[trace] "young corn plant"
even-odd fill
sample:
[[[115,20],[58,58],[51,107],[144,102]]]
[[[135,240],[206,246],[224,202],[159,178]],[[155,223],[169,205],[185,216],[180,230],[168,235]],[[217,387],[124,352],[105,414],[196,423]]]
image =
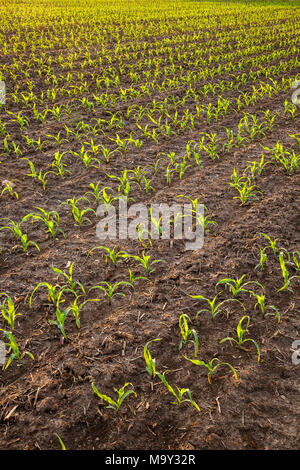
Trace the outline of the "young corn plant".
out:
[[[245,333],[248,333],[248,327],[250,323],[250,317],[246,315],[242,317],[238,324],[237,329],[237,335],[238,339],[237,340],[231,337],[226,337],[221,340],[220,343],[222,343],[226,341],[231,341],[235,342],[240,348],[244,343],[248,342],[252,342],[255,346],[256,347],[258,356],[257,363],[259,363],[260,359],[260,349],[257,342],[254,339],[250,338],[244,338]],[[246,327],[247,328],[243,329],[242,325],[245,320],[247,322]]]
[[[21,353],[18,345],[15,338],[11,332],[0,329],[1,332],[2,330],[5,336],[9,341],[6,345],[12,351],[6,364],[5,368],[6,370],[15,358],[18,362],[18,366],[20,366],[22,360],[25,355],[27,355],[32,359],[34,360],[34,356],[28,351],[24,351]]]
[[[215,366],[213,362],[218,361],[220,360],[216,358],[211,359],[207,364],[205,361],[201,361],[196,359],[190,359],[185,356],[184,357],[184,358],[196,365],[200,366],[204,366],[207,369],[208,373],[208,381],[211,385],[211,380],[214,373],[217,368],[224,365],[229,367],[232,371],[236,380],[237,380],[237,374],[233,366],[230,364],[226,362],[218,362]]]
[[[174,172],[177,172],[179,176],[180,181],[184,175],[185,171],[190,167],[192,166],[187,164],[187,161],[184,157],[181,163],[176,163],[175,165]]]
[[[130,257],[130,255],[124,251],[120,251],[116,252],[116,246],[115,246],[111,249],[107,247],[102,246],[98,246],[91,249],[88,253],[88,255],[95,250],[102,250],[104,251],[106,256],[105,261],[107,265],[109,258],[115,267],[116,266],[118,262],[126,258]]]
[[[226,136],[227,136],[226,142],[222,147],[222,151],[228,153],[230,152],[231,148],[234,144],[234,135],[233,130],[226,128],[225,127],[226,132]]]
[[[287,151],[280,157],[279,161],[283,166],[288,176],[289,175],[290,176],[297,172],[299,168],[300,164],[300,154],[297,154],[293,151]]]
[[[214,133],[209,134],[207,133],[201,133],[199,134],[204,134],[205,138],[206,136],[208,140],[206,144],[207,145],[203,145],[203,150],[208,153],[208,154],[212,160],[219,159],[219,155],[217,152],[217,135]]]
[[[10,120],[12,121],[10,122],[16,122],[19,124],[21,132],[22,130],[23,132],[24,127],[28,127],[29,125],[29,120],[26,116],[22,116],[22,111],[21,111],[17,114],[12,113],[14,112],[7,111],[8,114],[13,116],[15,118]]]
[[[162,219],[162,215],[159,219],[155,219],[155,218],[152,213],[152,209],[150,208],[151,226],[154,230],[154,233],[151,234],[151,238],[160,238],[163,234],[163,229],[161,224]]]
[[[5,229],[9,230],[13,233],[15,241],[21,238],[22,234],[21,225],[22,225],[24,221],[24,217],[20,223],[17,223],[15,222],[11,219],[7,218],[3,218],[0,220],[7,220],[9,221],[9,225],[0,227],[0,230],[4,230]]]
[[[284,254],[282,250],[279,255],[279,259],[282,275],[284,282],[283,286],[279,289],[278,288],[277,292],[280,292],[286,289],[292,292],[293,292],[293,290],[290,286],[292,280],[295,279],[300,279],[300,276],[296,275],[292,276],[290,276],[289,272],[286,266],[286,264],[284,258]]]
[[[90,208],[84,209],[80,209],[77,205],[79,201],[84,199],[89,200],[87,198],[83,197],[77,198],[76,200],[75,197],[71,198],[70,198],[65,202],[62,204],[67,204],[71,209],[72,214],[75,221],[74,226],[80,226],[86,221],[87,221],[91,224],[92,223],[90,219],[86,217],[85,213],[91,212],[95,215],[97,214],[96,213],[94,209]]]
[[[292,256],[293,262],[291,263],[295,269],[297,274],[300,270],[300,253],[298,251],[294,251],[292,254]]]
[[[181,314],[179,318],[179,326],[182,338],[182,339],[179,345],[179,350],[181,350],[183,346],[184,345],[188,343],[190,340],[194,345],[194,355],[196,358],[199,350],[199,339],[197,334],[195,330],[194,329],[190,329],[188,325],[188,321],[191,321],[190,317],[186,314]],[[191,335],[192,337],[193,335],[193,340],[189,339]]]
[[[10,226],[4,226],[0,227],[0,231],[1,230],[7,229],[12,231],[14,235],[15,240],[20,242],[20,244],[18,244],[14,245],[13,249],[20,247],[18,246],[22,246],[25,253],[28,254],[28,251],[29,245],[33,245],[39,252],[41,250],[40,249],[36,242],[29,240],[27,234],[22,233],[20,226],[24,221],[24,217],[22,220],[19,224],[14,222],[10,219],[5,218],[1,220],[9,220]]]
[[[25,157],[21,158],[24,160],[27,160],[30,167],[31,173],[28,173],[27,176],[29,176],[35,179],[36,179],[42,183],[43,190],[45,190],[47,180],[46,178],[48,174],[53,173],[55,173],[53,171],[49,171],[42,174],[42,170],[38,171],[40,172],[38,174],[33,163],[31,160]]]
[[[63,451],[67,450],[65,445],[59,435],[55,433],[55,434],[59,441],[61,446],[61,450],[65,450]]]
[[[18,246],[22,246],[23,249],[26,254],[28,254],[28,251],[29,245],[33,245],[40,253],[40,249],[37,243],[31,240],[28,240],[28,238],[27,234],[22,234],[21,238],[20,239],[21,245],[16,245],[13,249],[17,248]]]
[[[102,155],[107,163],[109,163],[112,155],[117,152],[121,152],[120,151],[116,149],[117,150],[112,150],[107,147],[100,145],[100,148]]]
[[[91,166],[100,169],[101,164],[99,159],[96,158],[91,155],[90,156],[87,150],[86,152],[84,145],[82,145],[80,152],[75,152],[73,151],[71,152],[73,156],[79,157],[80,161],[84,164],[85,168],[89,168]],[[94,165],[93,162],[96,162]]]
[[[85,290],[83,286],[80,282],[81,281],[74,281],[73,276],[73,271],[74,263],[72,263],[69,268],[69,272],[68,274],[61,270],[53,266],[52,265],[52,270],[56,273],[63,276],[67,281],[69,288],[70,291],[74,293],[75,296],[77,296],[76,289],[79,288],[83,294],[86,294]]]
[[[249,171],[251,180],[255,180],[257,174],[259,177],[262,173],[262,172],[267,165],[272,163],[271,161],[267,161],[265,162],[264,158],[264,154],[262,154],[261,159],[258,163],[258,161],[251,161],[253,162],[248,161],[249,164],[246,168],[244,172],[245,174],[248,170]]]
[[[217,300],[218,296],[224,291],[220,291],[213,299],[206,298],[202,295],[189,295],[191,298],[207,302],[209,306],[209,309],[202,309],[197,312],[196,317],[197,319],[200,313],[206,312],[210,313],[213,319],[217,316],[216,315],[221,313],[225,304],[229,302],[238,302],[242,307],[245,312],[245,308],[243,304],[237,299],[231,298],[233,299],[227,299],[217,304]]]
[[[99,289],[104,293],[108,300],[109,304],[111,304],[113,297],[117,296],[125,296],[125,294],[121,292],[117,291],[117,288],[118,290],[120,286],[126,285],[131,286],[130,282],[125,281],[121,281],[117,283],[113,284],[109,284],[109,283],[105,281],[101,281],[99,285],[95,286],[94,286],[89,290],[95,289]]]
[[[138,235],[138,239],[141,244],[144,247],[142,248],[147,248],[147,243],[149,244],[149,248],[153,246],[151,238],[152,236],[152,232],[145,228],[145,224],[142,223],[138,225],[137,229]]]
[[[278,239],[276,239],[272,240],[270,236],[264,233],[260,232],[261,233],[256,234],[254,238],[256,238],[256,236],[261,235],[267,240],[269,244],[264,247],[263,250],[268,250],[266,249],[271,248],[273,252],[275,258],[277,258],[278,253],[282,249],[277,246]]]
[[[265,233],[259,232],[261,233],[257,233],[254,238],[256,238],[256,236],[261,235],[269,242],[269,245],[266,245],[263,249],[263,251],[268,250],[266,249],[271,248],[273,252],[274,258],[277,259],[278,253],[281,251],[285,253],[288,257],[288,253],[286,249],[281,247],[279,248],[277,244],[278,240],[278,238],[275,238],[273,241],[272,238],[270,236]]]
[[[262,272],[264,270],[265,264],[268,264],[268,259],[266,254],[263,249],[260,248],[260,259],[259,263],[255,266],[255,270],[256,269],[260,268]]]
[[[137,276],[136,278],[130,269],[128,269],[129,273],[129,282],[133,288],[135,282],[139,280],[147,280],[147,278],[143,276]]]
[[[151,261],[150,263],[150,255],[145,255],[144,251],[143,253],[142,251],[142,257],[136,256],[130,256],[134,259],[139,262],[144,269],[148,277],[152,272],[156,271],[155,270],[152,266],[157,263],[164,263],[165,261],[160,259]]]
[[[107,209],[109,208],[111,204],[115,203],[116,199],[113,195],[108,192],[110,191],[114,191],[109,187],[105,187],[100,190],[99,191],[99,187],[102,182],[99,181],[97,184],[90,183],[89,188],[90,186],[91,190],[84,194],[86,195],[91,194],[95,199],[98,205],[101,201],[103,205],[104,204]]]
[[[1,313],[4,319],[8,324],[9,325],[11,330],[13,331],[14,330],[15,320],[16,316],[22,316],[22,314],[20,313],[16,313],[14,303],[10,296],[8,294],[4,293],[0,293],[0,296],[5,296],[6,298],[0,305]]]
[[[151,342],[160,341],[161,339],[162,338],[158,338],[148,341],[144,347],[144,357],[146,365],[146,370],[148,374],[149,374],[151,378],[154,378],[156,374],[156,360],[152,358],[150,351],[148,350],[148,346]]]
[[[144,176],[146,172],[141,166],[137,166],[135,169],[127,171],[129,172],[127,173],[132,173],[132,176],[128,178],[131,180],[141,189],[141,184],[143,177]]]
[[[157,375],[166,387],[169,392],[176,398],[176,401],[171,402],[171,404],[174,404],[179,406],[183,403],[186,402],[190,403],[190,405],[195,407],[200,412],[200,408],[197,403],[193,400],[192,395],[190,390],[185,388],[181,388],[181,389],[177,386],[176,385],[177,393],[176,392],[173,387],[169,384],[164,375],[167,371],[166,371],[162,374],[161,374],[157,372]],[[188,397],[188,399],[183,399],[183,397],[186,393]]]
[[[274,316],[277,318],[278,324],[280,321],[280,313],[278,309],[278,308],[273,305],[267,305],[265,301],[265,297],[263,294],[261,295],[251,291],[251,294],[255,297],[257,301],[254,307],[256,309],[258,306],[264,316]]]
[[[241,203],[241,205],[246,205],[250,203],[251,199],[258,199],[261,194],[262,196],[262,192],[260,189],[257,185],[253,185],[250,177],[246,178],[246,180],[244,176],[241,176],[238,180],[237,182],[233,183],[229,182],[228,184],[232,187],[233,187],[238,191],[239,195],[240,196],[234,196],[234,199],[240,199]]]
[[[68,308],[63,311],[61,310],[60,305],[60,299],[59,297],[57,302],[56,309],[56,320],[49,319],[49,323],[55,325],[59,328],[63,338],[61,341],[64,339],[67,339],[67,337],[64,326],[66,318],[70,310]]]
[[[64,163],[62,159],[63,157],[67,152],[60,153],[58,150],[56,153],[55,151],[54,159],[50,164],[49,166],[55,170],[56,170],[56,173],[54,173],[58,175],[63,179],[64,179],[66,174],[68,173],[71,174],[71,171],[70,170],[66,170],[67,164]]]
[[[89,302],[96,302],[101,300],[99,299],[88,299],[81,303],[82,304],[78,303],[78,299],[82,296],[77,296],[75,299],[67,309],[66,310],[68,314],[71,311],[75,319],[76,325],[79,330],[80,326],[80,317],[81,311],[85,304]]]
[[[58,301],[61,303],[65,300],[61,300],[61,296],[63,292],[67,292],[69,290],[64,287],[66,286],[62,287],[58,285],[54,285],[54,286],[46,282],[41,282],[36,286],[31,294],[29,301],[29,305],[31,309],[32,304],[32,300],[33,296],[38,289],[42,287],[46,288],[48,292],[47,297],[50,302],[55,306],[57,305]]]
[[[175,197],[181,198],[184,198],[188,200],[192,206],[192,207],[193,208],[189,209],[192,215],[196,214],[197,212],[197,206],[200,205],[200,202],[198,202],[198,198],[192,199],[190,196],[181,194]],[[208,210],[206,206],[203,207],[205,208],[203,209]]]
[[[60,137],[61,133],[61,131],[59,131],[57,135],[46,134],[46,137],[49,137],[56,142],[56,144],[60,147],[63,142],[67,140],[65,139]]]
[[[95,394],[109,404],[106,408],[110,408],[117,412],[121,406],[123,402],[130,394],[134,394],[135,398],[137,395],[135,391],[131,389],[126,391],[125,390],[126,386],[132,385],[131,383],[127,382],[118,391],[118,389],[114,387],[114,391],[118,394],[118,398],[116,401],[114,400],[110,397],[99,392],[94,383],[91,384],[93,390]]]
[[[253,281],[243,282],[244,279],[246,275],[245,274],[238,278],[234,279],[230,278],[225,278],[217,282],[216,286],[220,285],[224,285],[230,289],[228,290],[232,293],[233,297],[237,297],[240,294],[244,292],[252,292],[249,290],[244,288],[248,285],[253,284],[254,284],[258,286],[264,290],[264,287],[257,281]]]
[[[208,215],[204,216],[206,215],[198,214],[199,213],[195,214],[194,215],[196,226],[200,225],[205,233],[208,233],[210,230],[211,229],[207,227],[211,226],[217,225],[217,223],[209,218],[210,216]],[[187,217],[190,216],[186,214],[182,216],[185,217]],[[207,210],[206,207],[205,210]]]
[[[298,147],[300,150],[300,134],[294,134],[292,135],[288,135],[297,141]]]
[[[36,206],[35,205],[35,209],[37,209],[41,212],[37,213],[32,213],[28,214],[24,217],[24,221],[30,218],[34,220],[40,220],[46,225],[47,229],[46,233],[50,233],[54,240],[59,231],[65,238],[65,234],[61,228],[59,228],[59,222],[60,218],[58,213],[56,212],[58,211],[48,211],[48,212],[40,207]]]
[[[18,193],[15,191],[14,190],[14,185],[12,181],[5,181],[2,183],[4,186],[4,187],[0,195],[1,198],[6,191],[7,191],[13,199],[14,198],[19,199]]]
[[[148,180],[145,175],[143,175],[144,189],[146,193],[147,193],[152,190],[153,191],[155,190],[153,186],[151,186],[151,181],[153,180]]]

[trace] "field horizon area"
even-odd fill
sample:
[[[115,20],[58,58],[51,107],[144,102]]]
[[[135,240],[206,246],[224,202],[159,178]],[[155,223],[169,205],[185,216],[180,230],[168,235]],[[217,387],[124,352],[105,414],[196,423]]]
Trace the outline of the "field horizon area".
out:
[[[300,324],[300,1],[201,1],[11,0],[0,0],[0,450],[182,450],[294,450],[300,447]]]

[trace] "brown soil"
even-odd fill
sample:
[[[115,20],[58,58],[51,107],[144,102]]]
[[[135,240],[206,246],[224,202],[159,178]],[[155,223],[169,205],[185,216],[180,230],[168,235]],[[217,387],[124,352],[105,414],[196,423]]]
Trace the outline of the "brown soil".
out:
[[[22,350],[26,349],[34,355],[34,362],[26,355],[20,367],[15,360],[10,367],[0,372],[0,449],[59,449],[58,434],[69,449],[298,449],[300,444],[299,421],[300,416],[299,367],[292,363],[292,344],[299,336],[300,283],[296,278],[292,283],[293,292],[277,292],[283,283],[279,263],[268,249],[268,264],[263,272],[255,268],[259,261],[259,248],[265,245],[264,238],[254,236],[260,231],[279,239],[278,244],[290,251],[300,250],[299,214],[300,200],[300,174],[287,176],[283,168],[269,164],[257,181],[264,195],[247,206],[242,206],[228,185],[234,167],[242,171],[249,161],[261,159],[261,145],[271,147],[278,139],[283,145],[296,146],[289,135],[299,131],[299,110],[294,118],[281,116],[273,132],[258,140],[251,141],[243,148],[220,154],[220,160],[210,161],[206,156],[200,169],[190,168],[181,180],[176,176],[169,187],[162,173],[153,174],[152,183],[156,191],[146,194],[136,187],[131,195],[139,202],[174,202],[178,194],[187,194],[208,206],[210,216],[217,224],[206,234],[204,247],[197,251],[186,251],[184,241],[153,241],[153,247],[145,250],[154,259],[163,259],[166,263],[158,264],[149,281],[137,281],[135,289],[124,287],[125,297],[115,297],[110,306],[102,296],[100,302],[87,304],[81,315],[81,329],[77,328],[71,313],[66,320],[67,341],[61,344],[58,330],[48,319],[55,319],[55,311],[43,289],[38,290],[29,309],[29,296],[38,282],[63,283],[62,278],[53,272],[51,266],[66,270],[73,261],[75,278],[87,289],[104,280],[113,283],[128,279],[128,267],[137,275],[144,274],[134,261],[122,262],[116,268],[108,263],[100,249],[87,256],[90,249],[101,244],[96,236],[96,218],[92,215],[92,224],[75,227],[68,207],[60,204],[68,198],[82,196],[89,188],[89,183],[101,180],[104,186],[112,184],[106,173],[118,174],[123,168],[147,167],[159,152],[174,151],[180,155],[184,153],[186,141],[198,137],[199,129],[171,139],[161,137],[157,146],[146,140],[140,151],[132,147],[123,159],[116,153],[108,164],[86,170],[82,164],[69,155],[65,160],[73,173],[64,179],[50,175],[45,191],[27,176],[28,166],[24,159],[7,159],[0,165],[0,180],[12,179],[21,198],[15,202],[7,194],[0,200],[2,216],[18,221],[37,206],[58,211],[66,238],[59,235],[55,241],[47,235],[41,223],[27,223],[26,230],[30,238],[39,244],[40,254],[31,246],[28,255],[14,246],[13,235],[6,231],[0,231],[1,255],[1,291],[10,294],[22,316],[17,317],[15,335]],[[214,297],[216,282],[225,277],[236,277],[244,274],[247,280],[260,281],[265,288],[267,303],[278,307],[281,314],[280,324],[274,317],[264,317],[254,306],[254,298],[246,293],[240,297],[251,320],[248,336],[256,340],[261,348],[261,359],[258,365],[255,345],[249,342],[244,349],[228,342],[220,344],[222,337],[236,335],[236,327],[243,312],[238,304],[228,303],[222,314],[213,319],[209,313],[195,314],[204,306],[186,294],[201,294],[210,298]],[[178,320],[181,313],[189,314],[200,341],[199,359],[207,361],[215,357],[234,366],[239,377],[236,381],[228,367],[218,367],[209,384],[205,368],[191,364],[183,356],[193,357],[193,347],[190,342],[179,351],[180,335]],[[152,382],[146,371],[143,350],[146,342],[155,338],[162,340],[148,346],[160,372],[167,370],[166,376],[170,384],[191,389],[193,397],[200,407],[200,413],[185,403],[180,406],[171,405],[172,397],[157,377]],[[106,395],[114,396],[114,387],[119,388],[126,382],[132,383],[137,396],[130,395],[117,413],[107,408],[91,389],[92,382]],[[31,135],[55,134],[71,121],[71,115],[60,123],[50,120],[43,127],[32,120]],[[38,169],[45,166],[58,148],[50,144],[42,150],[21,155],[32,159]],[[222,125],[236,130],[241,114],[232,114],[225,119],[200,130],[222,133]],[[247,111],[251,113],[281,105],[290,96],[286,94],[272,101],[268,99]],[[140,255],[144,251],[139,242],[125,240],[117,244],[118,249]],[[80,150],[80,144],[72,139],[69,144],[63,144],[61,150]],[[81,110],[73,119],[90,121],[91,115]],[[95,137],[95,143],[108,142],[113,133]],[[224,290],[219,300],[229,298],[229,292]],[[18,142],[19,131],[11,127],[9,132],[14,133]],[[130,119],[124,128],[130,132]],[[18,110],[12,103],[8,110]],[[102,243],[112,247],[114,242]]]

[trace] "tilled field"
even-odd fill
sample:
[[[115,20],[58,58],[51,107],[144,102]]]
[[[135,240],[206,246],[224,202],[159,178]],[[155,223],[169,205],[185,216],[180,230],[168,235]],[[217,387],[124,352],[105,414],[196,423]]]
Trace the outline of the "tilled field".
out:
[[[7,344],[5,361],[0,374],[0,449],[60,449],[58,435],[68,449],[299,449],[299,372],[298,357],[300,290],[300,254],[299,208],[300,202],[299,63],[300,13],[297,3],[279,4],[178,1],[119,2],[60,0],[0,2],[0,80],[5,81],[6,101],[0,107],[1,198],[0,243],[1,338]],[[128,207],[138,202],[148,208],[153,204],[205,204],[204,219],[193,212],[193,222],[203,227],[205,237],[202,249],[186,251],[186,240],[164,239],[159,218],[149,225],[148,239],[140,226],[139,239],[99,240],[96,233],[98,204],[119,208],[119,197],[127,197]],[[93,391],[92,383],[100,393],[117,400],[119,389],[129,382],[124,391],[133,390],[115,411]],[[146,351],[152,359],[152,376],[146,369]]]

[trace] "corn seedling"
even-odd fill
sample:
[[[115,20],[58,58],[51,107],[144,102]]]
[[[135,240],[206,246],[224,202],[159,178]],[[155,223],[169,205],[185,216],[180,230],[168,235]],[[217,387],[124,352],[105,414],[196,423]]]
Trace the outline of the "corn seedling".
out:
[[[186,342],[191,341],[194,344],[194,355],[196,358],[199,350],[199,341],[198,336],[195,330],[194,329],[190,329],[188,325],[188,321],[191,321],[190,317],[186,314],[182,314],[179,318],[179,326],[182,337],[182,340],[179,345],[179,350],[181,350],[183,345],[188,343]],[[189,339],[189,338],[191,335],[195,338],[191,340]]]
[[[150,376],[150,377],[154,378],[156,374],[156,360],[152,358],[151,354],[148,349],[148,345],[152,342],[162,340],[159,338],[158,338],[148,341],[144,347],[144,357],[146,365],[146,370]]]
[[[166,262],[160,259],[151,261],[150,263],[150,256],[144,254],[146,253],[142,252],[142,257],[136,256],[130,256],[141,264],[145,271],[148,276],[153,272],[156,270],[152,267],[152,266],[157,263],[162,263]]]
[[[130,282],[125,281],[121,281],[117,283],[113,284],[109,284],[109,283],[105,281],[101,281],[99,285],[95,286],[94,286],[89,290],[96,289],[100,289],[105,295],[108,299],[109,304],[111,304],[112,300],[113,297],[117,295],[121,296],[125,296],[125,294],[121,292],[118,292],[117,289],[121,286],[126,285],[131,286]]]
[[[100,393],[93,382],[91,385],[93,390],[95,394],[109,404],[106,408],[110,408],[116,411],[117,412],[121,406],[123,402],[130,394],[134,394],[135,398],[137,395],[135,391],[131,389],[126,391],[125,390],[126,387],[130,385],[132,386],[132,384],[128,382],[129,383],[125,383],[123,387],[121,387],[118,391],[118,389],[114,387],[114,391],[118,394],[118,398],[116,402],[110,397]]]
[[[65,300],[61,300],[61,296],[63,292],[67,292],[69,290],[64,287],[57,285],[54,286],[46,282],[40,282],[34,289],[31,295],[29,301],[29,305],[31,309],[33,295],[40,287],[44,287],[47,289],[48,293],[47,297],[50,302],[55,306],[57,305],[58,301],[61,303]]]
[[[89,186],[91,189],[91,191],[88,191],[85,195],[89,194],[93,195],[98,205],[101,202],[105,205],[107,209],[108,209],[110,205],[116,201],[116,198],[111,195],[108,191],[112,191],[112,188],[108,187],[105,187],[100,190],[99,191],[99,186],[102,182],[98,182],[96,185],[92,183],[91,182]]]
[[[24,217],[24,221],[30,218],[34,220],[40,220],[45,224],[47,228],[47,232],[45,233],[50,233],[53,239],[54,239],[58,232],[62,233],[62,234],[65,238],[65,235],[63,231],[59,226],[59,214],[55,211],[48,211],[48,212],[41,208],[42,207],[35,206],[35,209],[39,209],[40,213],[32,213],[28,214]]]
[[[129,273],[129,282],[132,286],[133,288],[134,283],[138,280],[147,280],[147,278],[142,276],[137,276],[136,278],[130,269],[128,269]]]
[[[16,245],[13,249],[17,248],[18,246],[22,246],[25,253],[26,252],[27,254],[29,245],[33,245],[39,252],[40,250],[40,249],[37,243],[31,240],[28,240],[28,238],[27,234],[22,234],[22,235],[20,238],[21,245]]]
[[[12,350],[12,352],[9,357],[9,358],[5,367],[6,370],[15,358],[16,359],[17,359],[19,367],[21,364],[21,362],[24,356],[27,355],[32,359],[34,360],[34,356],[29,352],[24,350],[21,354],[18,345],[16,341],[16,340],[11,332],[0,329],[1,332],[2,330],[4,334],[9,341],[6,345],[7,346]]]
[[[21,111],[17,114],[15,114],[9,111],[7,111],[8,114],[13,116],[15,118],[10,120],[12,121],[10,122],[16,122],[19,124],[21,132],[22,130],[23,132],[24,127],[28,127],[29,123],[29,120],[26,116],[22,116],[22,111]]]
[[[45,136],[49,137],[55,141],[60,148],[61,144],[65,141],[65,139],[60,137],[61,133],[60,130],[56,136],[54,135],[48,134]]]
[[[147,243],[143,240],[147,240],[148,243],[151,248],[153,245],[151,240],[151,236],[152,236],[151,232],[147,230],[144,226],[144,224],[139,224],[137,228],[138,233],[138,237],[139,241],[143,247],[143,248],[147,248]]]
[[[207,369],[208,373],[208,381],[211,385],[211,381],[213,374],[217,368],[223,365],[228,366],[232,371],[236,380],[237,380],[237,375],[235,370],[233,366],[230,364],[226,362],[219,362],[215,365],[213,365],[215,361],[219,361],[219,359],[218,358],[214,358],[210,361],[207,364],[205,361],[201,361],[196,359],[190,359],[185,356],[184,357],[184,358],[196,365],[200,366],[204,366]]]
[[[146,193],[147,193],[151,190],[153,191],[155,190],[153,186],[151,186],[151,181],[153,180],[148,180],[144,174],[143,176],[144,188]]]
[[[279,161],[283,166],[286,171],[287,175],[292,175],[297,172],[298,169],[300,164],[300,154],[297,154],[293,151],[287,151],[280,157]]]
[[[291,137],[296,140],[299,148],[300,150],[300,134],[294,134],[292,135],[288,135]],[[1,132],[1,128],[0,130]]]
[[[292,253],[293,265],[297,273],[300,271],[300,253],[297,251],[295,251]]]
[[[62,204],[67,204],[71,209],[73,217],[75,221],[74,226],[81,226],[85,220],[89,222],[90,223],[92,223],[90,219],[85,216],[86,212],[91,212],[96,215],[96,213],[94,209],[90,208],[80,210],[77,205],[79,201],[84,199],[89,200],[87,198],[83,197],[77,198],[76,200],[75,197],[71,198],[70,198],[65,202]]]
[[[10,181],[5,181],[4,184],[4,188],[1,193],[0,196],[1,198],[7,190],[11,197],[16,198],[18,200],[19,198],[18,193],[13,190],[14,186],[12,182]]]
[[[22,233],[20,226],[23,222],[25,218],[22,219],[21,223],[16,223],[10,219],[5,218],[1,220],[9,220],[11,226],[4,226],[0,227],[0,230],[7,229],[12,231],[14,235],[15,240],[20,241],[21,245],[17,244],[12,248],[15,249],[17,248],[22,245],[24,252],[26,252],[27,254],[29,245],[33,245],[39,252],[41,250],[40,249],[36,242],[29,240],[27,234]]]
[[[67,152],[60,153],[58,150],[56,153],[55,151],[54,160],[50,163],[49,167],[54,168],[57,172],[56,174],[60,176],[63,180],[65,177],[66,173],[72,174],[70,170],[66,170],[65,167],[67,166],[62,160],[62,158]]]
[[[235,338],[229,337],[224,338],[219,342],[222,343],[226,341],[232,341],[234,342],[240,347],[246,342],[250,341],[254,344],[257,350],[258,355],[258,359],[257,361],[259,364],[260,358],[260,349],[257,343],[254,339],[250,338],[244,338],[244,334],[248,332],[248,328],[250,321],[250,317],[246,315],[242,317],[238,324],[237,329],[237,334],[238,340],[234,339]],[[247,324],[245,329],[242,328],[242,323],[246,320]]]
[[[265,162],[263,153],[261,159],[258,163],[258,161],[251,161],[253,162],[248,161],[249,165],[246,167],[245,171],[246,173],[249,169],[250,177],[253,181],[257,175],[261,176],[263,169],[269,164],[273,162],[269,161]]]
[[[217,316],[216,315],[221,313],[225,304],[229,302],[237,302],[243,307],[244,311],[245,309],[244,305],[238,300],[236,299],[228,299],[223,301],[218,304],[216,303],[217,301],[217,297],[223,292],[221,291],[211,300],[207,298],[206,298],[202,295],[189,295],[191,298],[202,301],[206,301],[208,304],[210,308],[208,309],[202,309],[197,312],[196,317],[197,319],[199,315],[199,314],[203,312],[207,312],[210,313],[213,319]]]
[[[203,145],[203,150],[208,153],[208,154],[212,160],[219,159],[219,155],[217,152],[217,135],[214,133],[209,134],[207,133],[199,133],[202,134],[208,139],[208,143],[205,145]]]
[[[263,249],[260,248],[260,259],[259,263],[255,266],[255,270],[256,269],[260,268],[262,272],[264,269],[265,264],[269,263],[268,262],[267,256]]]
[[[80,328],[80,314],[82,309],[86,303],[91,302],[95,302],[101,300],[99,299],[88,299],[80,304],[78,304],[78,298],[81,296],[77,296],[70,306],[66,309],[66,311],[68,314],[70,310],[74,316],[77,327]]]
[[[20,239],[22,235],[21,226],[24,221],[24,218],[20,223],[16,223],[12,220],[8,218],[4,218],[0,220],[8,220],[10,225],[0,227],[0,230],[4,230],[5,229],[9,230],[13,233],[14,237],[15,241],[16,240]]]
[[[56,307],[56,320],[54,320],[50,319],[49,322],[51,324],[56,325],[59,329],[64,339],[67,339],[67,335],[66,335],[64,326],[66,318],[70,310],[68,308],[63,311],[62,312],[59,305],[60,301],[60,298],[58,298],[58,301]]]
[[[276,291],[278,292],[282,291],[286,289],[290,291],[293,291],[291,287],[290,286],[291,281],[294,279],[300,279],[300,276],[295,275],[295,276],[290,277],[289,272],[286,266],[286,264],[284,258],[284,254],[282,250],[279,255],[279,258],[282,275],[284,281],[284,285],[279,289]]]
[[[192,395],[189,389],[184,388],[180,389],[177,385],[176,387],[177,391],[177,394],[173,387],[169,384],[164,375],[167,371],[166,371],[162,374],[161,374],[157,372],[157,375],[166,387],[169,392],[176,398],[176,401],[171,402],[171,404],[174,404],[179,406],[183,403],[186,402],[190,403],[190,405],[195,407],[197,411],[201,411],[197,403],[193,400]],[[186,393],[189,398],[187,399],[183,399],[183,397]]]
[[[65,450],[63,451],[67,450],[65,446],[65,445],[62,440],[58,434],[55,434],[59,441],[61,446],[61,450]]]
[[[230,278],[226,278],[219,281],[216,285],[216,286],[220,285],[224,285],[229,288],[230,293],[231,292],[234,297],[237,297],[240,293],[247,292],[252,292],[247,289],[245,289],[246,286],[250,284],[254,284],[260,286],[264,291],[264,287],[257,281],[253,281],[243,282],[244,279],[246,275],[243,275],[239,278],[234,279]]]
[[[238,191],[239,195],[240,196],[234,196],[234,199],[240,199],[241,203],[241,205],[245,205],[249,204],[251,198],[252,199],[258,199],[258,196],[262,194],[262,192],[257,185],[253,185],[251,182],[251,178],[250,177],[246,178],[242,176],[243,177],[238,178],[238,181],[234,183],[229,182],[228,184],[232,187],[233,187]]]
[[[69,274],[68,274],[57,268],[53,266],[52,265],[52,270],[56,273],[62,275],[67,281],[69,288],[70,292],[71,290],[76,296],[76,289],[78,286],[84,295],[86,293],[84,288],[82,284],[78,281],[74,281],[73,278],[73,270],[74,264],[73,262],[69,268]]]
[[[10,296],[5,293],[0,293],[0,296],[5,296],[6,298],[0,305],[1,313],[3,317],[6,321],[10,327],[11,331],[12,330],[14,329],[15,320],[16,316],[22,316],[22,314],[20,313],[16,313],[14,303]]]
[[[203,216],[205,215],[200,214],[196,213],[198,214],[195,214],[195,218],[196,226],[200,225],[205,233],[207,233],[211,230],[208,227],[211,225],[217,225],[217,223],[209,218],[209,215]],[[183,215],[183,217],[189,216],[187,215]]]
[[[37,172],[34,165],[32,161],[25,157],[23,159],[28,161],[28,163],[30,167],[31,173],[30,173],[26,175],[36,179],[37,179],[42,183],[43,189],[44,191],[47,181],[47,179],[46,178],[48,174],[53,173],[52,171],[44,172],[46,173],[42,174],[42,170],[38,171],[40,172],[38,174]]]
[[[122,259],[130,257],[130,255],[124,251],[120,251],[116,252],[116,246],[115,246],[111,249],[107,247],[102,246],[98,246],[91,249],[88,253],[88,255],[95,250],[102,250],[104,251],[106,255],[105,262],[108,263],[108,259],[110,259],[112,263],[116,266],[117,262]]]
[[[163,235],[163,231],[161,223],[162,219],[162,215],[158,220],[153,217],[152,213],[152,209],[150,208],[151,225],[155,232],[154,234],[151,234],[151,238],[159,238]]]
[[[278,248],[277,243],[278,239],[276,239],[272,240],[270,236],[264,233],[260,232],[254,238],[258,235],[262,235],[269,243],[270,244],[266,246],[262,249],[265,250],[271,248],[273,252],[275,258],[277,258],[277,255],[280,250],[280,248]]]
[[[273,305],[267,305],[265,302],[265,297],[263,294],[261,295],[251,291],[251,294],[255,297],[257,301],[254,307],[256,309],[258,306],[264,316],[276,316],[279,324],[280,321],[280,313],[278,309],[278,308]],[[273,310],[270,313],[269,310]]]

